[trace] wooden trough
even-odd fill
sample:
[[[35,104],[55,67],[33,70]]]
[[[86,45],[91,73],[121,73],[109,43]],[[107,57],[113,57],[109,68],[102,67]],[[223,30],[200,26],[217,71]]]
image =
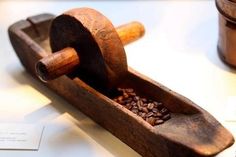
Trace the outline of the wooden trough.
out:
[[[171,113],[171,119],[160,125],[152,126],[141,118],[114,101],[107,96],[101,93],[87,84],[78,77],[69,77],[64,75],[54,80],[42,83],[62,97],[111,133],[143,156],[146,157],[194,157],[213,156],[230,146],[235,142],[230,132],[225,129],[214,117],[191,101],[177,93],[139,73],[128,67],[127,73],[124,78],[124,80],[117,86],[125,88],[132,88],[142,96],[163,102]],[[48,34],[51,22],[56,16],[49,14],[41,14],[39,15],[30,17],[26,20],[19,21],[9,27],[9,34],[10,40],[21,62],[25,68],[31,75],[37,79],[35,68],[35,64],[41,59],[51,54],[51,50],[49,44]]]

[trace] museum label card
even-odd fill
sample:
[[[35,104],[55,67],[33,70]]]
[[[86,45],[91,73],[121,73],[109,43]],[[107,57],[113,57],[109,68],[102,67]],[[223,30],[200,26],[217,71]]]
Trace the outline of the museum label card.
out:
[[[17,150],[38,150],[40,145],[40,143],[42,136],[44,128],[42,125],[28,124],[21,124],[23,123],[15,124],[7,124],[3,123],[5,124],[0,124],[0,149]]]

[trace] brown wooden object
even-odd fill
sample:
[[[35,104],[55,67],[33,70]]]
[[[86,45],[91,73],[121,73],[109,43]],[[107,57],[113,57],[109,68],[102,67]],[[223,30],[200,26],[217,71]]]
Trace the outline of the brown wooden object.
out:
[[[99,124],[143,156],[146,157],[200,157],[213,156],[230,146],[235,142],[230,132],[225,129],[216,119],[207,112],[188,99],[160,84],[133,70],[129,67],[122,82],[119,82],[118,86],[124,88],[132,87],[142,96],[161,102],[171,111],[172,118],[167,121],[162,125],[152,126],[143,119],[90,86],[78,77],[69,77],[64,75],[56,79],[43,84],[50,88]],[[37,16],[31,17],[26,20],[22,20],[9,27],[9,36],[12,44],[21,62],[29,73],[38,80],[34,66],[41,59],[51,54],[48,38],[48,33],[51,21],[53,20],[54,16],[47,14],[43,14]]]
[[[48,56],[38,61],[36,65],[36,70],[39,77],[42,81],[46,81],[54,79],[65,74],[66,74],[70,73],[78,68],[80,62],[79,57],[79,52],[77,53],[75,49],[70,47],[67,47]],[[145,31],[143,26],[141,23],[137,22],[133,22],[117,27],[116,30],[123,44],[124,45],[128,44],[138,39],[143,36]]]
[[[219,12],[219,32],[218,47],[217,45],[219,55],[224,62],[231,66],[235,68],[236,66],[236,2],[235,0],[229,1],[231,0],[216,0],[216,5]]]
[[[124,76],[127,70],[127,64],[126,57],[122,42],[125,44],[143,36],[144,32],[143,26],[137,22],[119,27],[117,32],[109,20],[99,12],[89,8],[80,8],[68,11],[53,20],[50,31],[50,44],[53,52],[53,54],[40,60],[36,65],[36,69],[38,74],[41,79],[47,81],[72,72],[72,75],[80,76],[85,81],[94,87],[100,89],[100,91],[104,91],[104,87],[107,89],[111,89],[118,84],[118,83]]]

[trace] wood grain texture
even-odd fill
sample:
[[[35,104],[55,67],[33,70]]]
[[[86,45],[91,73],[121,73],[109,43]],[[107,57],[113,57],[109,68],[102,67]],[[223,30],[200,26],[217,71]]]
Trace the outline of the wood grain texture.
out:
[[[36,68],[37,76],[43,81],[53,80],[54,79],[61,76],[72,72],[78,68],[80,61],[80,59],[75,49],[70,47],[68,47],[54,53],[52,54],[51,54],[37,62],[35,68]]]
[[[36,64],[36,68],[37,72],[39,78],[44,81],[48,81],[56,78],[70,73],[78,68],[80,63],[79,56],[80,52],[75,52],[77,51],[73,48],[65,48],[61,50],[53,53],[46,57],[42,59]],[[123,44],[124,45],[128,44],[134,41],[135,41],[143,36],[145,32],[144,27],[141,23],[137,22],[130,22],[132,23],[125,24],[120,26],[116,28],[118,35]],[[89,42],[85,44],[89,44],[85,46],[89,47],[91,46]],[[118,61],[120,56],[121,55],[116,55]],[[74,32],[75,35],[76,33],[79,37],[79,32]],[[97,69],[101,68],[98,65]],[[95,59],[97,58],[95,57],[90,57]],[[123,63],[119,64],[123,66]],[[105,73],[101,73],[102,76]],[[96,28],[94,29],[98,29],[100,28]],[[99,53],[101,52],[96,52]],[[125,60],[120,60],[123,61]]]
[[[233,137],[218,121],[207,112],[186,98],[162,85],[129,68],[123,82],[118,85],[121,87],[132,87],[142,96],[163,102],[168,109],[172,112],[172,118],[163,124],[154,127],[150,125],[140,117],[125,108],[99,92],[77,77],[72,78],[64,76],[44,84],[54,91],[91,118],[118,138],[145,157],[196,157],[213,156],[235,143]],[[47,39],[42,40],[34,35],[35,28],[27,21],[22,20],[12,25],[9,29],[9,34],[11,42],[22,63],[30,74],[37,79],[34,67],[35,63],[40,59],[50,54],[48,50],[49,44]],[[47,21],[45,32],[41,32],[46,34],[53,16],[47,15],[39,15],[33,18],[42,17]],[[33,24],[41,27],[42,21],[37,21]]]
[[[145,34],[145,30],[143,25],[139,22],[135,21],[136,22],[131,22],[127,24],[122,25],[117,27],[116,30],[124,46],[125,45],[135,41],[140,38]]]
[[[56,17],[52,22],[50,30],[49,38],[51,47],[53,52],[59,51],[67,47],[72,47],[79,53],[80,61],[80,67],[73,71],[70,75],[74,76],[78,76],[84,81],[97,89],[102,92],[108,91],[119,83],[127,72],[127,64],[125,51],[122,43],[114,27],[110,21],[103,15],[97,11],[89,8],[78,8],[67,11],[62,15]]]
[[[236,3],[231,2],[227,0],[216,0],[216,5],[219,12],[219,26],[218,41],[217,50],[218,48],[218,53],[221,59],[228,65],[234,68],[236,68]]]

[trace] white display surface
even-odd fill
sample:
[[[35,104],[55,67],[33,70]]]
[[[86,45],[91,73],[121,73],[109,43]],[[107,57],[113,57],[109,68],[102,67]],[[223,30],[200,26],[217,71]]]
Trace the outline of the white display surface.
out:
[[[140,40],[125,47],[129,66],[190,99],[209,112],[227,127],[236,138],[236,70],[231,69],[224,65],[218,57],[216,49],[218,34],[218,15],[214,1],[121,1],[26,1],[0,1],[0,123],[31,123],[45,125],[40,147],[38,151],[20,151],[0,150],[0,157],[95,157],[136,157],[140,156],[136,152],[68,103],[48,89],[39,82],[33,79],[24,69],[16,55],[9,41],[7,29],[10,25],[17,21],[33,15],[46,12],[58,15],[69,9],[77,7],[90,7],[98,10],[108,17],[113,23],[116,26],[135,20],[142,22],[145,26],[146,30],[145,36]],[[236,145],[233,146],[216,156],[218,157],[236,157]]]

